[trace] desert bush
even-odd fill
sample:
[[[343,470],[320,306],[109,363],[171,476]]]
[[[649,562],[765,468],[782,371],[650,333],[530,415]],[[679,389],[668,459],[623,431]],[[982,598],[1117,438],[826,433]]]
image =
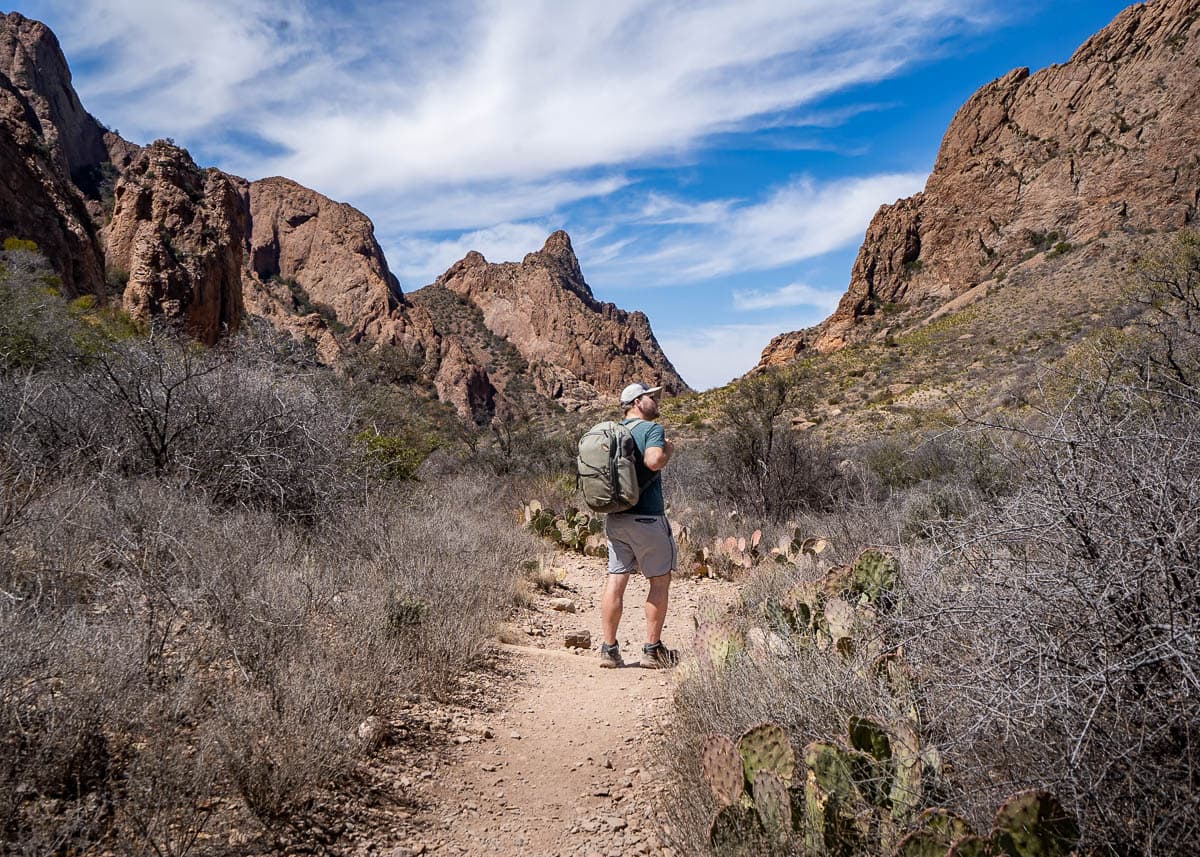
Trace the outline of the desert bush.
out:
[[[807,400],[805,381],[797,373],[771,372],[743,380],[728,392],[720,407],[719,430],[701,445],[697,460],[672,470],[693,496],[709,497],[712,502],[749,520],[765,522],[784,520],[804,510],[830,508],[839,495],[841,479],[834,453],[814,438],[793,431],[784,414]]]
[[[67,303],[31,282],[12,280],[41,271],[39,259],[9,251],[0,284],[0,332],[31,328],[38,334],[0,371],[0,852],[33,854],[87,851],[102,842],[119,853],[173,855],[203,851],[201,835],[234,822],[282,847],[310,848],[338,836],[339,822],[324,808],[350,782],[365,749],[354,730],[369,715],[385,716],[401,692],[448,693],[464,670],[478,663],[534,545],[512,519],[520,489],[490,472],[455,475],[453,466],[426,483],[396,491],[354,446],[351,434],[363,428],[364,397],[315,365],[310,354],[258,329],[208,351],[159,328],[147,336],[113,335],[91,301]],[[419,434],[438,419],[410,427],[394,408],[390,428]],[[416,605],[413,622],[394,621],[398,602]]]
[[[236,344],[221,350],[207,350],[160,331],[148,338],[115,342],[93,356],[79,370],[42,373],[29,379],[13,379],[0,392],[8,431],[29,459],[60,466],[65,456],[98,472],[115,469],[128,477],[148,474],[204,491],[214,502],[273,510],[283,515],[307,519],[325,512],[356,485],[347,435],[353,418],[346,400],[329,377],[318,374],[303,376]]]
[[[952,547],[956,562],[920,587],[920,607],[914,603],[906,648],[928,678],[928,714],[959,772],[965,802],[993,793],[1005,783],[1048,783],[1076,808],[1091,846],[1110,854],[1181,854],[1196,834],[1200,796],[1196,734],[1200,727],[1200,648],[1200,603],[1197,599],[1195,552],[1200,536],[1196,514],[1200,468],[1194,418],[1116,414],[1109,394],[1075,402],[1050,434],[1033,438],[1028,448],[1028,480],[1013,498],[978,514]]]
[[[988,476],[979,480],[960,466],[911,482],[899,460],[902,478],[886,503],[876,497],[847,511],[859,522],[805,515],[806,524],[835,544],[889,532],[911,543],[901,552],[904,588],[893,611],[879,617],[886,640],[899,646],[912,672],[921,742],[937,749],[942,763],[937,800],[984,829],[1000,799],[1021,788],[1049,788],[1081,822],[1083,854],[1142,855],[1189,854],[1200,827],[1200,765],[1196,737],[1200,732],[1200,606],[1196,559],[1200,536],[1200,439],[1199,304],[1195,297],[1200,258],[1194,236],[1184,235],[1166,255],[1148,262],[1136,287],[1149,326],[1101,335],[1075,352],[1028,397],[1037,413],[1022,424],[965,424],[958,442],[982,447]],[[769,717],[787,725],[796,744],[839,731],[829,721],[860,711],[886,718],[888,689],[859,673],[829,675],[847,665],[821,661],[811,649],[796,649],[783,656],[734,659],[716,681],[694,676],[680,686],[677,776],[683,793],[697,793],[696,743],[705,731],[733,734],[750,720]],[[680,850],[700,850],[710,807],[672,808]],[[754,577],[744,594],[758,600],[786,584]],[[790,684],[774,677],[794,670],[802,677]],[[916,531],[905,521],[937,521]]]
[[[216,799],[235,800],[274,842],[321,842],[336,834],[320,807],[352,776],[363,749],[354,730],[369,715],[387,715],[389,702],[403,692],[445,693],[486,653],[493,629],[510,602],[520,567],[535,554],[533,541],[515,527],[509,511],[489,504],[495,485],[465,476],[408,496],[379,490],[364,504],[343,504],[319,522],[289,523],[272,512],[215,505],[204,492],[159,480],[109,475],[73,478],[39,495],[4,534],[0,573],[0,851],[28,842],[30,854],[108,839],[127,853],[185,854],[212,822]],[[396,597],[421,606],[414,623],[397,625],[388,614]]]

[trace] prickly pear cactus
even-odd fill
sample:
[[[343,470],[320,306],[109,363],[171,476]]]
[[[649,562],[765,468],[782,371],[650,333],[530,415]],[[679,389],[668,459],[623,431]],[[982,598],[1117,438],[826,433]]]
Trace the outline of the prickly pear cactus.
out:
[[[714,669],[721,669],[740,652],[744,649],[744,642],[737,631],[724,622],[716,620],[703,620],[697,626],[693,642],[700,660],[707,666]]]
[[[883,726],[872,720],[851,715],[848,726],[848,734],[851,747],[867,753],[880,762],[889,762],[892,756],[890,740],[887,731]]]
[[[853,606],[845,600],[839,597],[828,598],[825,604],[823,614],[823,628],[834,642],[852,637],[856,622],[856,616]]]
[[[741,804],[720,807],[710,824],[709,842],[715,854],[725,857],[757,857],[761,852],[760,842],[763,832],[757,814],[753,809]]]
[[[893,817],[898,820],[907,820],[917,812],[922,800],[923,790],[923,761],[918,733],[909,721],[899,721],[893,725],[893,739],[891,745],[893,760],[893,778],[890,797]]]
[[[938,808],[930,808],[921,812],[915,821],[916,828],[900,840],[896,848],[896,857],[945,857],[954,843],[975,836],[974,831],[962,818],[946,809]]]
[[[863,602],[887,607],[891,604],[898,581],[899,564],[895,557],[877,549],[869,548],[862,552],[852,568],[852,587]]]
[[[738,803],[743,794],[744,776],[742,760],[732,740],[723,735],[713,734],[707,739],[702,750],[701,765],[704,778],[721,806],[728,806]]]
[[[804,754],[805,764],[823,793],[835,799],[839,804],[846,805],[860,801],[862,797],[856,782],[848,750],[836,743],[829,741],[815,741],[806,746]]]
[[[995,819],[993,837],[995,850],[1011,857],[1063,857],[1073,851],[1079,841],[1079,830],[1075,821],[1056,798],[1045,791],[1031,790],[1011,796],[1000,808]]]
[[[779,724],[765,723],[750,728],[739,738],[736,746],[742,760],[746,783],[753,784],[755,776],[760,770],[768,770],[774,773],[785,783],[791,783],[795,771],[796,763],[795,754],[786,731]]]
[[[931,832],[941,837],[944,841],[947,849],[951,843],[967,836],[974,835],[974,831],[968,823],[955,813],[947,809],[934,807],[923,810],[917,817],[915,823],[917,827]]]
[[[975,835],[969,835],[956,841],[946,853],[946,857],[996,857],[991,840]]]
[[[789,633],[799,630],[798,622],[795,611],[787,605],[773,599],[767,599],[762,606],[762,612],[764,617],[773,630]]]
[[[929,830],[917,830],[909,833],[900,840],[896,848],[896,857],[945,857],[950,845],[941,835]]]
[[[786,783],[774,772],[766,769],[757,771],[752,784],[752,793],[754,805],[764,829],[770,838],[778,843],[786,840],[792,828],[792,815],[791,802]]]

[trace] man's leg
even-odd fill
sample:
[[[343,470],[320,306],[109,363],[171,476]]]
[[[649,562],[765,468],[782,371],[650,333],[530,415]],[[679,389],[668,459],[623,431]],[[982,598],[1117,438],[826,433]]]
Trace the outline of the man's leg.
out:
[[[669,600],[669,589],[671,581],[671,572],[649,578],[649,591],[645,605],[645,610],[647,631],[646,642],[650,645],[660,642]]]
[[[609,645],[614,645],[617,641],[617,632],[623,609],[623,598],[629,577],[629,573],[608,573],[606,583],[602,598],[601,611],[603,642]]]

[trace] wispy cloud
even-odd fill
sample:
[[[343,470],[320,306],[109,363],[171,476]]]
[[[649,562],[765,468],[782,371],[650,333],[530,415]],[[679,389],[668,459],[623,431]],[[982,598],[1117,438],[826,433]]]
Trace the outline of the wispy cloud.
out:
[[[719,202],[691,203],[690,208],[703,210],[710,205],[725,215],[707,220],[696,218],[688,228],[673,230],[604,266],[615,281],[634,281],[664,285],[703,280],[735,272],[769,270],[824,254],[861,240],[870,219],[881,205],[912,194],[924,185],[925,174],[906,173],[863,177],[819,183],[807,178],[799,178],[771,192],[763,201],[748,203]],[[690,205],[680,202],[681,210]]]
[[[733,295],[734,307],[740,311],[751,311],[801,306],[809,306],[826,311],[832,311],[837,305],[842,293],[838,291],[820,289],[801,283],[794,283],[775,290],[734,290]]]
[[[402,238],[390,246],[385,246],[388,258],[401,261],[393,267],[403,286],[407,291],[428,284],[454,263],[473,250],[480,252],[491,262],[519,261],[529,252],[540,249],[555,226],[547,223],[503,223],[488,228],[474,231],[446,239]]]
[[[170,134],[186,144],[224,154],[223,167],[254,177],[281,172],[339,199],[380,199],[387,203],[372,215],[416,228],[472,228],[483,223],[463,201],[478,187],[512,185],[532,192],[504,212],[515,220],[544,216],[565,198],[558,192],[580,183],[579,171],[622,170],[653,158],[679,158],[719,135],[770,126],[823,125],[839,117],[813,108],[828,94],[891,76],[941,38],[977,26],[976,9],[984,0],[922,0],[902,4],[886,0],[731,0],[701,4],[636,0],[566,4],[544,0],[392,4],[367,0],[327,6],[297,0],[126,0],[122,2],[31,0],[29,13],[52,18],[72,60],[88,71],[78,80],[90,110],[137,140]]]

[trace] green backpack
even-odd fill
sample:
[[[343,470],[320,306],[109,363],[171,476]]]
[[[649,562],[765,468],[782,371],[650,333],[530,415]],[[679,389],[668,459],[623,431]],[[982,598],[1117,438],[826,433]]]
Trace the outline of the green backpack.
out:
[[[639,452],[629,426],[613,421],[604,421],[592,427],[579,441],[577,463],[577,485],[582,492],[585,504],[594,512],[607,513],[622,512],[637,504],[640,494],[636,466]]]

